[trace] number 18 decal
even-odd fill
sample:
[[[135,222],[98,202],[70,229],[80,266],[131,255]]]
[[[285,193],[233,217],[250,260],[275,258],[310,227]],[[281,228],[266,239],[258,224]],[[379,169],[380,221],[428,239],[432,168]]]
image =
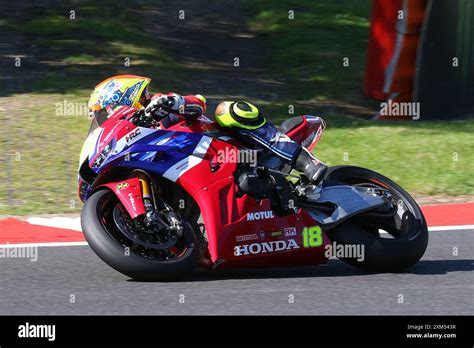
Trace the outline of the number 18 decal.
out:
[[[302,233],[303,241],[303,245],[305,248],[316,247],[321,246],[323,243],[322,231],[320,227],[321,226],[313,226],[311,227],[306,227],[304,228]]]

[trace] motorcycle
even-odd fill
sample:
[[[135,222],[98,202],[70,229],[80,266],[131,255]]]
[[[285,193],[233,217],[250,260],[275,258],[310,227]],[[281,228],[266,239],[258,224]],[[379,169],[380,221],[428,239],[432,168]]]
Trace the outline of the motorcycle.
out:
[[[191,121],[185,119],[149,125],[143,110],[122,106],[108,116],[94,118],[81,153],[79,172],[79,195],[84,204],[81,214],[82,229],[88,244],[101,259],[120,273],[137,280],[158,281],[177,279],[195,270],[211,270],[314,265],[326,263],[331,246],[353,247],[361,245],[364,257],[348,252],[337,257],[349,264],[369,272],[397,272],[415,264],[425,252],[428,241],[427,224],[419,206],[405,190],[388,178],[368,169],[351,166],[331,166],[319,186],[312,185],[303,174],[295,175],[288,164],[264,151],[258,151],[254,165],[237,161],[222,161],[222,153],[241,153],[249,149],[221,130],[215,122],[203,116]],[[285,120],[278,130],[311,151],[319,141],[326,125],[320,117],[305,115]]]

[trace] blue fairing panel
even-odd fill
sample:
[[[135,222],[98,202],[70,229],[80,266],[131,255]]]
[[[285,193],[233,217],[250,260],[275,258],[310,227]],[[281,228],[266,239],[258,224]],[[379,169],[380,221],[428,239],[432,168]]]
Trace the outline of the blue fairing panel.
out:
[[[192,133],[159,130],[125,147],[118,153],[110,152],[112,153],[100,167],[98,171],[99,173],[112,165],[117,166],[141,169],[162,175],[171,167],[188,156],[192,155],[196,147],[205,135]]]

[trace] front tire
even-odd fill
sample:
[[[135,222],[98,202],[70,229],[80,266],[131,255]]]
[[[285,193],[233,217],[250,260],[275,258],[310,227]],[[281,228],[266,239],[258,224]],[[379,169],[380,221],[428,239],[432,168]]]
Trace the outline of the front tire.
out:
[[[81,213],[82,230],[88,243],[95,253],[106,263],[119,272],[133,279],[143,281],[167,281],[176,279],[191,272],[197,266],[198,254],[198,244],[196,236],[189,223],[183,220],[183,244],[185,248],[182,254],[177,259],[163,260],[158,260],[150,257],[143,253],[143,248],[138,247],[132,243],[127,243],[126,239],[119,240],[117,231],[112,216],[113,207],[120,203],[114,193],[107,189],[95,192],[86,202]]]
[[[337,166],[329,168],[325,176],[325,181],[339,182],[352,185],[371,185],[388,189],[394,198],[398,199],[397,214],[392,218],[399,221],[392,221],[388,218],[375,217],[369,214],[363,214],[356,216],[326,232],[331,241],[344,245],[364,245],[364,260],[353,258],[340,258],[345,262],[354,266],[370,272],[397,272],[414,265],[423,255],[427,247],[428,239],[428,231],[426,222],[421,210],[413,198],[402,188],[397,184],[383,175],[367,169],[353,166]],[[383,229],[384,235],[392,237],[386,239],[379,233],[379,229]]]

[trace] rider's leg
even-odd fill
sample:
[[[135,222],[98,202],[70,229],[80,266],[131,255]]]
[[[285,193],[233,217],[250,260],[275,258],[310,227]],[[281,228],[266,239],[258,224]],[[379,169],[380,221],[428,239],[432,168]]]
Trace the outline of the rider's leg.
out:
[[[273,124],[268,123],[263,126],[254,130],[237,129],[238,138],[242,140],[267,149],[290,164],[295,169],[304,173],[313,184],[318,184],[323,177],[327,169],[326,165],[314,157],[308,150],[292,140],[286,134],[279,132]]]
[[[297,170],[304,173],[306,177],[310,180],[310,182],[316,185],[322,180],[328,168],[327,165],[320,161],[309,152],[306,148],[302,147],[297,157],[293,167]]]

